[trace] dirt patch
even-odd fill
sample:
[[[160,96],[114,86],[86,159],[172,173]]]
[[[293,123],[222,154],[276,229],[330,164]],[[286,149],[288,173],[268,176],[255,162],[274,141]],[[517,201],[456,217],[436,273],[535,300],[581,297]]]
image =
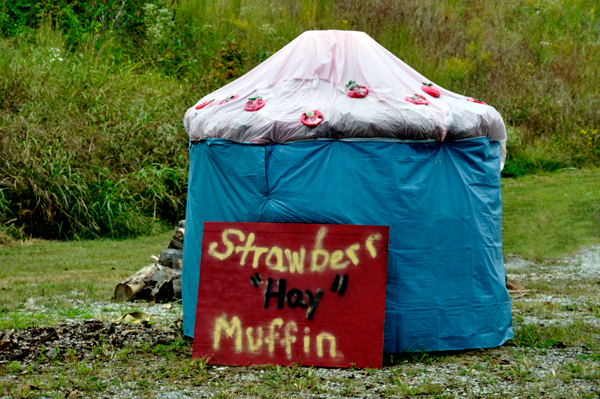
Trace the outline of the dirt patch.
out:
[[[150,348],[160,345],[168,345],[181,337],[181,325],[174,325],[173,328],[162,326],[155,326],[145,323],[138,325],[96,321],[79,321],[48,327],[32,327],[20,330],[8,330],[3,333],[0,342],[0,364],[16,361],[26,365],[36,360],[61,360],[66,359],[72,361],[93,359],[101,348],[109,348],[114,352],[126,347],[141,343]]]

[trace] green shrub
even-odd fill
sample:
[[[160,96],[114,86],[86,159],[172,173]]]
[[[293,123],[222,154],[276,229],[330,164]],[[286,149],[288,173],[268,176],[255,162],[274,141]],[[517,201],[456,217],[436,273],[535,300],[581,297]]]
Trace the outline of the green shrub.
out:
[[[37,29],[44,21],[51,21],[65,33],[69,45],[77,44],[84,40],[87,35],[101,33],[114,32],[129,38],[134,38],[143,32],[144,15],[141,11],[146,4],[162,4],[154,0],[130,0],[126,1],[118,0],[87,1],[75,0],[48,0],[44,1],[32,0],[1,0],[0,5],[0,31],[7,36],[15,36],[28,29]]]

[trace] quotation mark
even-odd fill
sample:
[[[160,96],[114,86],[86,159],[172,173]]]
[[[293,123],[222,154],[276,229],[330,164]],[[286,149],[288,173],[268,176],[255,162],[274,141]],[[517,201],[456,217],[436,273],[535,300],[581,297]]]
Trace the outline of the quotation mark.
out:
[[[348,274],[345,274],[341,279],[339,274],[337,275],[336,275],[331,286],[331,292],[339,291],[338,292],[338,293],[340,297],[344,295],[346,291],[348,283]]]
[[[262,281],[262,279],[259,273],[255,273],[254,275],[250,277],[250,279],[252,283],[257,288]]]

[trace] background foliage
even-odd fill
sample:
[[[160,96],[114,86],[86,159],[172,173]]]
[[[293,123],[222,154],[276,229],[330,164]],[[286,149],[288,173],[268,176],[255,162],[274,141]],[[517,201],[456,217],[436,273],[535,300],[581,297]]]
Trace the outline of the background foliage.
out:
[[[453,91],[478,97],[495,106],[504,117],[509,133],[509,156],[503,175],[518,176],[534,172],[598,165],[600,156],[600,72],[595,63],[600,57],[600,25],[596,0],[412,0],[401,2],[390,0],[253,0],[190,0],[170,1],[148,0],[0,0],[0,240],[25,236],[66,239],[102,236],[122,237],[146,233],[183,217],[187,182],[187,139],[181,123],[184,111],[201,97],[250,70],[304,31],[312,29],[347,29],[364,31],[396,55],[436,83]]]

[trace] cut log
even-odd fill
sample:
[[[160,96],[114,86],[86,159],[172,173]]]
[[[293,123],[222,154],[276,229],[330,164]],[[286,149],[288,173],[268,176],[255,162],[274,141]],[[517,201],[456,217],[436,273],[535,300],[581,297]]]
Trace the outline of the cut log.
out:
[[[506,288],[509,290],[524,290],[525,288],[525,286],[521,283],[515,280],[508,280],[506,283]]]
[[[183,241],[184,237],[185,229],[183,228],[176,228],[174,232],[173,238],[175,238],[181,241]]]
[[[138,293],[136,293],[133,299],[138,300],[146,300],[150,301],[151,300],[151,296],[153,289],[153,287],[148,286],[144,286]]]
[[[184,229],[182,228],[176,228],[174,232],[174,234],[169,244],[168,248],[182,250],[183,248],[184,233]]]
[[[166,249],[161,251],[159,260],[159,264],[170,268],[174,269],[179,268],[178,259],[182,259],[183,255],[183,251],[179,249]]]
[[[174,270],[172,276],[173,293],[173,297],[177,299],[181,299],[182,297],[182,271],[181,269],[179,270]]]
[[[168,248],[171,249],[182,250],[183,248],[183,241],[180,241],[175,238],[172,238],[169,243]]]
[[[173,285],[171,281],[173,269],[159,265],[159,270],[152,278],[149,284],[154,286],[150,295],[151,299],[157,302],[163,302],[170,301],[173,297]]]
[[[174,293],[174,289],[172,281],[170,280],[165,280],[161,282],[157,283],[153,290],[152,289],[151,298],[156,302],[167,302],[173,299]]]
[[[159,264],[158,266],[159,270],[153,275],[151,280],[150,281],[149,285],[154,286],[165,281],[169,281],[170,280],[173,273],[173,269]]]
[[[157,263],[152,263],[117,285],[115,291],[115,301],[129,301],[133,299],[137,293],[141,291],[159,270]]]

